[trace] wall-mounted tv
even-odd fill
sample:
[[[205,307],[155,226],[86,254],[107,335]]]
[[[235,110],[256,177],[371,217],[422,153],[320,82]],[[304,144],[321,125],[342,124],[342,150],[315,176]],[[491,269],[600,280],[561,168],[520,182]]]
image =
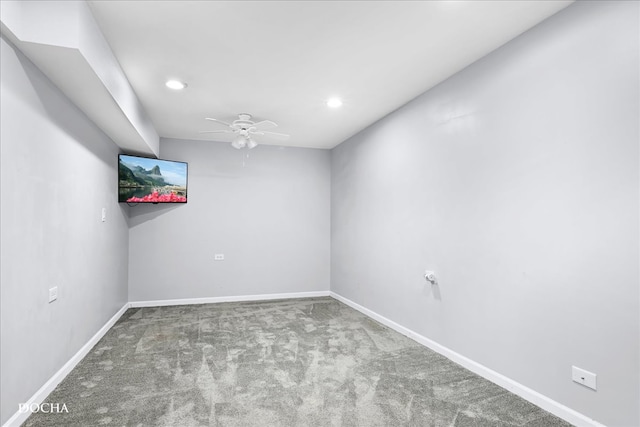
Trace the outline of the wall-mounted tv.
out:
[[[118,158],[118,178],[119,184],[118,193],[119,202],[132,203],[187,203],[187,188],[188,164],[183,162],[165,160],[120,154]]]

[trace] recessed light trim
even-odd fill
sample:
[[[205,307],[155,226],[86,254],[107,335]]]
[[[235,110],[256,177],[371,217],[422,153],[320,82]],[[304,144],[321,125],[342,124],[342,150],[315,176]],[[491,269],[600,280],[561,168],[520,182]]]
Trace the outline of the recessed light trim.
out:
[[[342,100],[340,98],[336,97],[331,97],[333,98],[329,98],[326,102],[326,105],[331,108],[338,108],[342,106],[343,104]]]
[[[187,84],[178,80],[172,79],[173,80],[169,80],[164,84],[169,88],[175,90],[181,90],[187,87]]]

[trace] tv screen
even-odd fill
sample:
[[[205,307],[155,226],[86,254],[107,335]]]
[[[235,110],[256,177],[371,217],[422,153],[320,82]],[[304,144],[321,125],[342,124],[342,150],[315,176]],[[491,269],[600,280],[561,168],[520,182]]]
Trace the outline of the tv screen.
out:
[[[119,202],[134,203],[187,203],[187,163],[134,156],[121,154],[119,158],[118,172],[119,178]]]

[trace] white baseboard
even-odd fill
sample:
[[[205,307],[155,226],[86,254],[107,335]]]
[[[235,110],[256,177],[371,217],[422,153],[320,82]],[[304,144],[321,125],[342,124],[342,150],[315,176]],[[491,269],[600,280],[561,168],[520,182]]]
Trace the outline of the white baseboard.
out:
[[[84,346],[80,348],[76,354],[72,356],[70,360],[64,365],[25,403],[29,405],[42,403],[47,397],[56,387],[72,370],[91,350],[98,342],[126,311],[130,307],[129,303],[125,303],[123,307],[110,319],[105,324],[101,329],[94,334]],[[13,427],[20,426],[32,414],[29,412],[23,412],[17,411],[12,417],[7,420],[3,427]]]
[[[562,419],[576,426],[605,427],[604,425],[529,388],[460,354],[382,316],[334,292],[330,292],[330,296],[388,327],[406,336],[440,354],[480,376],[502,387]]]
[[[255,301],[302,298],[321,297],[331,296],[329,291],[314,291],[312,292],[284,293],[276,294],[248,295],[216,297],[194,298],[161,300],[143,301],[136,301],[130,302],[130,307],[150,307],[163,306],[184,305],[205,304],[229,302]]]

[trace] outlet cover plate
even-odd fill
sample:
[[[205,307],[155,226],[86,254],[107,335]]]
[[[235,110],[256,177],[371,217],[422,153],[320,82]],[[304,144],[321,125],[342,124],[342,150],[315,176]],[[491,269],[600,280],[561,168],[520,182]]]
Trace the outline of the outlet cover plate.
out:
[[[577,383],[597,391],[597,376],[596,374],[577,367],[572,365],[572,380]]]

